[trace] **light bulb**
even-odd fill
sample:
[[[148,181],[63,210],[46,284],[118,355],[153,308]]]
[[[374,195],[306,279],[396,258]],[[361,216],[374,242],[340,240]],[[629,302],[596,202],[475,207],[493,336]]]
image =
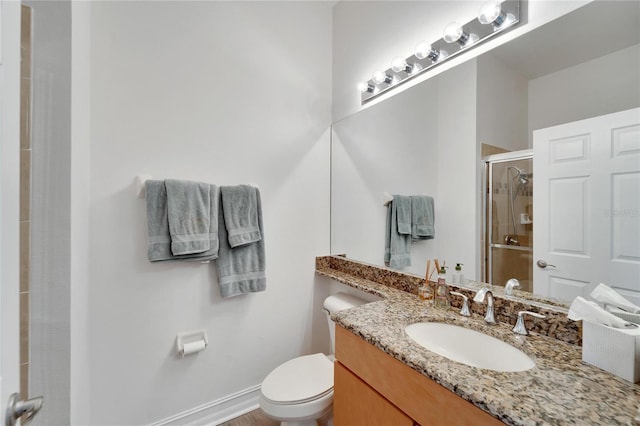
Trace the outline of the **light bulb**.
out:
[[[376,84],[389,83],[391,82],[391,77],[387,75],[385,71],[380,70],[375,72],[374,73],[372,77],[373,80]]]
[[[362,92],[373,92],[374,88],[374,87],[367,82],[361,81],[363,82],[359,82],[357,86],[359,91]]]
[[[453,43],[458,41],[462,36],[464,32],[462,27],[456,22],[451,22],[446,26],[444,30],[443,39],[448,43]]]
[[[420,41],[415,48],[415,56],[419,59],[423,59],[428,58],[434,62],[438,60],[440,56],[440,51],[433,49],[431,45],[425,41]]]
[[[425,59],[431,51],[432,49],[431,45],[427,42],[423,40],[417,43],[414,50],[414,55],[419,59]]]
[[[490,1],[483,4],[480,9],[478,15],[478,19],[480,23],[485,24],[490,24],[494,22],[500,15],[502,11],[501,8],[500,3],[496,1]]]
[[[496,1],[490,1],[483,4],[479,10],[478,19],[480,23],[485,24],[493,24],[495,28],[500,27],[505,21],[506,16],[501,7],[500,2]]]
[[[513,14],[509,13],[507,14],[506,15],[504,23],[499,27],[505,28],[508,27],[512,25],[516,22],[516,18]]]
[[[392,60],[391,64],[391,68],[394,72],[398,73],[402,71],[407,71],[408,68],[410,68],[405,59],[401,57],[396,57]]]
[[[464,31],[462,26],[455,22],[451,22],[446,26],[444,30],[443,39],[448,43],[452,43],[456,42],[462,47],[464,47],[469,39],[469,34]]]

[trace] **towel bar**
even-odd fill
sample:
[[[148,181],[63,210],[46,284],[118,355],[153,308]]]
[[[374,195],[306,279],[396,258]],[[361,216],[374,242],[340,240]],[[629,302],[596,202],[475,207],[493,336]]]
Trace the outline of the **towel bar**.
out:
[[[135,177],[135,186],[137,197],[137,198],[144,199],[146,195],[145,185],[146,181],[152,179],[152,175],[146,175],[142,174]]]
[[[141,174],[135,177],[135,189],[137,196],[137,198],[144,199],[146,195],[145,184],[147,180],[153,179],[153,176],[144,174]],[[257,184],[251,183],[246,184],[255,188],[259,188]]]

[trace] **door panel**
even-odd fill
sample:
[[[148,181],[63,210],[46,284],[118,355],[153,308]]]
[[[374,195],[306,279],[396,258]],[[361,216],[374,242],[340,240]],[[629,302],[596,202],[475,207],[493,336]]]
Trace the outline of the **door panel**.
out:
[[[589,178],[584,176],[565,178],[553,179],[549,180],[549,205],[555,214],[549,216],[549,252],[556,254],[577,255],[588,256],[589,248],[588,234],[586,231],[589,227],[587,214],[589,189]]]

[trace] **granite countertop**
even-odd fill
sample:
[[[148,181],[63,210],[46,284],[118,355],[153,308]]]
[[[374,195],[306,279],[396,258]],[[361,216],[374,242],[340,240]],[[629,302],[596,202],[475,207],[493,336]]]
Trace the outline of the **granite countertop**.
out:
[[[337,323],[417,371],[433,380],[507,424],[524,425],[640,425],[640,386],[632,384],[605,371],[582,362],[580,346],[568,344],[553,338],[533,333],[528,336],[518,336],[511,331],[513,324],[500,323],[494,326],[485,325],[482,315],[475,314],[468,318],[460,316],[457,309],[444,310],[428,308],[415,294],[329,268],[317,268],[315,272],[363,291],[380,296],[383,300],[336,313],[333,318]],[[409,338],[403,328],[415,322],[444,322],[481,331],[511,344],[529,355],[537,363],[533,369],[522,372],[498,372],[468,366],[448,359],[425,349]]]

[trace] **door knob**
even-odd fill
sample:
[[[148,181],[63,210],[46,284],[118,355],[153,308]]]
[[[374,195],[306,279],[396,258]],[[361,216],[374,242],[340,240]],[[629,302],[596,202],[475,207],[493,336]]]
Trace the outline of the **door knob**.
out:
[[[549,264],[544,260],[541,259],[537,261],[536,265],[542,269],[544,269],[548,267],[556,268],[556,266],[554,265]]]
[[[42,396],[29,399],[25,401],[19,400],[19,396],[17,393],[13,393],[10,397],[6,410],[5,421],[5,426],[14,426],[17,420],[23,416],[21,424],[25,425],[36,415],[43,405],[43,398]]]

